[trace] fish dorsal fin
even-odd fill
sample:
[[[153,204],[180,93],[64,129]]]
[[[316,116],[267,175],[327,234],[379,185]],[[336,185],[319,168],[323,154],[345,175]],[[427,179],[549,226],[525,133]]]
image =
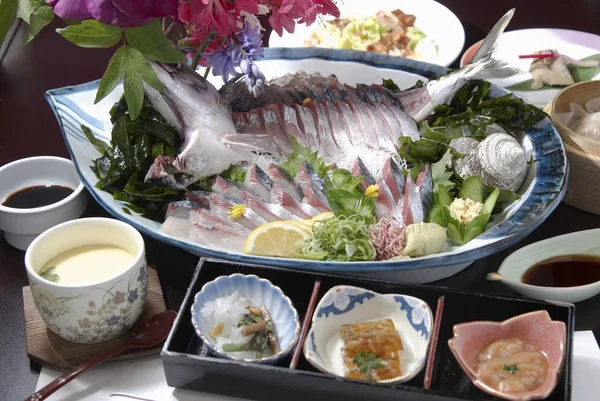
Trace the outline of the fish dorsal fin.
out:
[[[489,58],[496,47],[500,36],[504,31],[506,27],[509,23],[513,16],[515,11],[515,7],[506,13],[494,26],[490,31],[483,41],[481,45],[477,51],[473,56],[469,64],[472,64],[483,59]]]

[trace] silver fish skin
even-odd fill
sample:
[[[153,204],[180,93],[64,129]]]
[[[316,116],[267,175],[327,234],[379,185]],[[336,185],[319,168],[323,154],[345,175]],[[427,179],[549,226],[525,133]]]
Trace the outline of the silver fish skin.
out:
[[[146,176],[146,181],[156,179],[172,187],[185,188],[200,178],[218,174],[234,163],[253,160],[255,156],[251,151],[230,147],[225,143],[224,138],[229,135],[236,135],[237,131],[232,119],[230,107],[214,86],[186,65],[170,65],[149,61],[163,87],[163,92],[146,85],[144,89],[150,102],[166,121],[177,129],[182,139],[182,143],[177,156],[171,163],[172,169],[165,168],[166,159],[157,160]]]
[[[312,206],[321,212],[327,212],[332,211],[324,192],[324,182],[311,167],[308,162],[304,162],[297,173],[296,181],[302,189],[304,196],[304,202]]]
[[[274,183],[270,178],[258,165],[255,164],[251,166],[246,175],[245,181],[244,183],[246,187],[256,193],[262,200],[266,202],[270,200],[270,193],[272,189]]]
[[[519,68],[510,65],[505,61],[493,58],[492,53],[497,46],[499,37],[513,17],[515,9],[511,9],[499,20],[487,35],[479,49],[468,64],[459,70],[443,76],[438,79],[430,81],[422,87],[399,92],[396,96],[407,113],[417,121],[422,121],[432,114],[435,107],[450,102],[456,92],[468,81],[478,79],[485,79],[506,78],[522,72]]]

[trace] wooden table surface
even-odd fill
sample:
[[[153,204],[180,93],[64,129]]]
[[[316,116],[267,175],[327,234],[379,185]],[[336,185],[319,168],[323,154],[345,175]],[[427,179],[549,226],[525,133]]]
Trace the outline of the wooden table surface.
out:
[[[16,159],[37,155],[52,155],[69,157],[59,127],[44,97],[44,91],[54,88],[83,83],[101,77],[112,50],[85,50],[72,45],[55,33],[54,29],[60,25],[56,21],[30,44],[23,45],[25,31],[21,25],[0,66],[0,166]],[[29,362],[26,354],[21,289],[27,282],[23,261],[24,253],[11,247],[0,236],[0,349],[1,353],[0,376],[0,400],[21,400],[33,392],[40,368]],[[452,288],[499,294],[515,294],[502,285],[486,282],[484,277],[487,272],[494,271],[508,254],[529,243],[568,232],[600,227],[600,217],[580,211],[562,203],[551,216],[524,241],[509,249],[478,261],[462,273],[437,283]],[[593,0],[528,0],[519,6],[508,30],[541,27],[574,29],[600,34],[600,25],[596,22],[600,11],[600,2]],[[157,266],[165,295],[167,307],[178,309],[198,259],[183,251],[146,238],[148,261]],[[466,33],[465,48],[482,38],[501,15],[514,6],[512,1],[476,2],[469,0],[441,0],[462,20]],[[598,338],[600,332],[600,320],[597,312],[600,308],[600,296],[577,305],[576,330],[594,329]],[[85,216],[109,216],[91,199]]]

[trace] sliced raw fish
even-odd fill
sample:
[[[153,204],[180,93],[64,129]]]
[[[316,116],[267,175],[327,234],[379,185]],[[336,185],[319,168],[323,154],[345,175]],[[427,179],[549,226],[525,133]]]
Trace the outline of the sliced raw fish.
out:
[[[245,186],[252,191],[258,195],[264,201],[270,201],[270,193],[273,185],[273,181],[269,177],[257,164],[251,166],[246,175],[245,182]]]
[[[240,235],[230,232],[222,230],[220,227],[216,227],[200,224],[195,224],[189,231],[188,238],[192,241],[202,246],[230,251],[241,252],[247,239],[247,235]]]
[[[217,228],[221,231],[229,232],[238,235],[250,235],[251,230],[241,224],[236,220],[236,221],[223,217],[218,216],[205,209],[196,209],[190,215],[190,221],[194,224],[199,224],[211,227]]]
[[[318,212],[313,215],[306,212],[303,208],[301,203],[289,194],[289,192],[284,188],[277,184],[274,184],[271,194],[271,203],[279,205],[283,207],[289,211],[293,214],[303,219],[309,219],[318,213]]]
[[[185,195],[187,200],[199,203],[200,204],[205,208],[210,208],[209,196],[210,192],[198,190],[194,191],[188,191]]]
[[[216,176],[211,187],[213,192],[224,196],[230,198],[240,201],[241,199],[241,192],[247,188],[233,181],[223,179],[221,176]]]
[[[376,215],[381,218],[384,217],[390,218],[394,218],[402,223],[402,214],[400,209],[398,208],[397,203],[393,198],[391,191],[383,180],[379,178],[376,183],[378,186],[378,196],[375,203]]]
[[[321,212],[326,212],[331,211],[330,207],[324,192],[324,182],[311,167],[306,161],[299,169],[296,181],[303,191],[304,197],[303,202],[307,203],[316,209]]]
[[[261,199],[247,191],[242,194],[242,201],[244,205],[252,210],[266,221],[269,222],[285,220],[300,220],[300,218],[282,206],[276,204],[266,203]]]
[[[188,200],[181,200],[183,201],[171,202],[167,208],[166,217],[170,217],[189,218],[191,210],[207,207],[199,202],[192,201]]]
[[[179,217],[172,215],[166,217],[160,228],[160,232],[175,237],[183,239],[189,239],[189,232],[193,225],[192,221],[189,218]]]
[[[359,186],[363,191],[367,189],[367,187],[376,183],[376,180],[366,167],[362,161],[360,157],[358,157],[349,171],[355,176],[362,176],[363,178]]]
[[[210,212],[215,216],[225,219],[233,220],[243,226],[251,230],[256,228],[261,225],[266,224],[266,221],[251,210],[246,209],[241,216],[234,219],[229,217],[229,213],[234,206],[241,205],[235,199],[226,197],[222,195],[211,193],[209,196],[210,208]]]
[[[400,168],[397,163],[393,158],[389,158],[385,163],[382,170],[382,178],[391,192],[393,199],[397,202],[401,199],[404,191],[405,183],[405,179],[403,174]]]
[[[405,218],[404,222],[406,225],[423,222],[425,217],[421,198],[419,188],[409,175],[407,178],[405,188],[403,202],[403,218]]]
[[[431,171],[429,164],[426,164],[423,169],[418,175],[416,184],[417,184],[421,198],[424,216],[428,216],[427,215],[431,209],[433,201],[433,181]]]
[[[270,163],[267,169],[267,175],[272,179],[273,183],[278,185],[288,192],[291,197],[300,203],[302,201],[303,195],[302,191],[291,176],[287,172],[281,168],[272,163]]]

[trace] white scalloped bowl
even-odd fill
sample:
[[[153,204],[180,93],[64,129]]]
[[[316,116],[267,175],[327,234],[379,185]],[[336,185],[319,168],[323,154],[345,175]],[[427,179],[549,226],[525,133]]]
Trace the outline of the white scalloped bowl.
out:
[[[411,380],[422,370],[426,362],[428,349],[431,341],[431,332],[433,317],[431,310],[427,303],[420,299],[406,295],[396,294],[381,294],[358,287],[341,285],[331,288],[323,297],[317,306],[313,315],[312,324],[305,341],[303,351],[305,358],[316,368],[322,372],[340,377],[345,377],[341,350],[343,343],[340,334],[340,327],[345,324],[384,319],[391,319],[400,335],[404,349],[399,353],[402,375],[392,379],[381,380],[377,383],[401,383]]]

